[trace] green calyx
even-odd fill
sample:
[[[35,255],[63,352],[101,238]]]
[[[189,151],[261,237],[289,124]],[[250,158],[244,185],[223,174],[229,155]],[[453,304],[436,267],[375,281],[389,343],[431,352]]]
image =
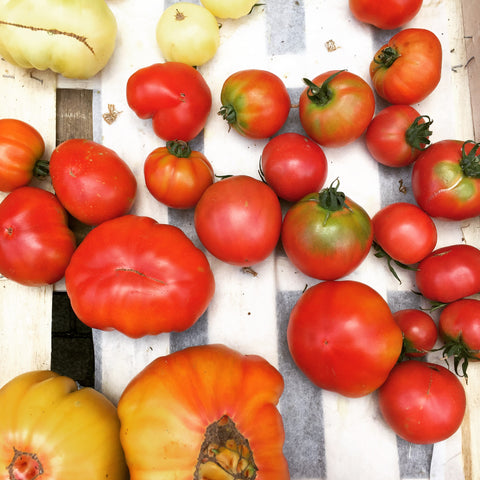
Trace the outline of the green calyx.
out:
[[[429,136],[432,134],[430,127],[433,122],[429,116],[424,115],[416,118],[410,126],[405,133],[406,141],[408,145],[417,150],[425,150],[426,146],[430,144]],[[426,119],[426,122],[420,123],[422,119]]]
[[[351,210],[349,206],[345,203],[346,201],[346,197],[344,193],[337,191],[340,183],[338,178],[333,181],[329,187],[325,188],[315,195],[310,197],[308,201],[315,201],[326,213],[323,225],[326,225],[330,217],[331,213],[345,209]]]
[[[333,92],[330,87],[330,83],[336,76],[345,71],[346,70],[339,70],[331,75],[319,86],[314,83],[310,80],[306,78],[303,78],[304,83],[308,86],[307,96],[314,104],[322,106],[327,104],[333,97]]]
[[[374,62],[385,68],[389,68],[401,55],[392,47],[386,47],[374,58]]]
[[[480,352],[477,350],[473,350],[466,345],[460,335],[457,339],[451,338],[447,339],[442,349],[443,355],[448,365],[448,357],[453,357],[454,367],[455,373],[459,376],[463,376],[468,383],[468,377],[467,373],[468,363],[469,360],[478,360],[477,356]],[[459,373],[459,367],[461,367],[461,373]]]
[[[230,104],[226,105],[222,105],[218,113],[218,115],[222,116],[223,119],[227,121],[229,125],[236,123],[236,112],[234,107]]]
[[[49,174],[49,162],[46,160],[38,160],[35,164],[33,170],[33,175],[38,178],[42,178],[48,176]]]
[[[168,152],[178,158],[189,158],[191,154],[191,149],[187,142],[180,140],[173,140],[171,141],[167,141],[166,146]]]
[[[462,150],[462,157],[460,161],[460,165],[464,173],[467,177],[476,178],[480,178],[480,154],[477,154],[478,150],[480,146],[480,143],[476,143],[471,140],[469,140],[463,143]],[[466,145],[471,143],[473,146],[468,155],[465,150]]]

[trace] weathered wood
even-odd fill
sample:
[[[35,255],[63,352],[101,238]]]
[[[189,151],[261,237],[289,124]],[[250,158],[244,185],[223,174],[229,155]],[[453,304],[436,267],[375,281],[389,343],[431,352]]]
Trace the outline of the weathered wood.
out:
[[[92,99],[93,95],[92,90],[82,89],[57,89],[57,94],[56,109],[57,113],[56,134],[56,143],[58,144],[69,139],[76,138],[93,139]]]

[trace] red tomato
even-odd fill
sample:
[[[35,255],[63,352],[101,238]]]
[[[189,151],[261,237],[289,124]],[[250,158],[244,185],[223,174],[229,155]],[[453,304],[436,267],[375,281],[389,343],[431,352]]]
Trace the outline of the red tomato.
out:
[[[80,320],[90,327],[105,330],[117,330],[132,338],[174,331],[182,331],[192,326],[205,311],[214,293],[215,284],[213,274],[205,256],[178,227],[160,224],[151,218],[127,215],[104,222],[90,231],[76,250],[65,273],[66,290],[73,309]]]
[[[470,141],[464,142],[453,140],[444,140],[435,143],[430,146],[419,156],[412,169],[412,189],[415,199],[420,207],[432,216],[452,220],[462,220],[480,215],[480,155],[476,155],[480,144]]]
[[[291,102],[287,89],[281,79],[273,73],[264,70],[250,69],[236,72],[229,76],[223,84],[221,92],[221,100],[222,106],[218,112],[228,123],[232,127],[243,136],[251,138],[267,138],[273,136],[284,124],[290,112]]]
[[[294,266],[307,275],[317,279],[326,280],[335,280],[348,274],[358,267],[368,254],[373,240],[373,229],[370,217],[362,207],[337,190],[338,182],[318,193],[311,193],[289,208],[284,218],[281,233],[281,239],[286,254]]]
[[[213,183],[215,178],[213,168],[205,156],[200,152],[192,150],[186,142],[180,141],[168,141],[165,147],[159,147],[149,154],[144,165],[144,174],[146,185],[150,193],[159,201],[172,208],[186,209],[194,207],[205,190]]]
[[[370,65],[370,74],[374,88],[380,97],[384,98],[388,102],[394,104],[410,105],[421,101],[431,94],[440,81],[442,62],[442,49],[440,41],[434,33],[426,29],[410,28],[401,31],[393,36],[390,40],[377,51]]]
[[[374,391],[383,383],[398,359],[402,348],[402,332],[394,320],[386,301],[373,289],[367,285],[354,281],[326,281],[309,288],[301,296],[291,311],[287,332],[287,341],[293,360],[302,372],[316,385],[324,389],[334,391],[348,397],[361,397]]]
[[[304,135],[292,132],[281,134],[271,139],[264,147],[261,158],[261,172],[266,182],[280,198],[294,203],[310,193],[319,191],[324,185],[327,175],[328,168],[326,156],[320,146]]]
[[[93,141],[81,139],[70,139],[60,144],[52,153],[50,161],[50,174],[53,187],[58,198],[67,211],[75,218],[88,225],[97,225],[104,221],[123,215],[129,212],[134,202],[137,188],[137,183],[134,175],[127,164],[112,150]]]
[[[462,244],[457,244],[440,248],[435,250],[418,264],[415,276],[417,287],[423,296],[433,301],[443,303],[449,303],[480,292],[480,250],[473,246]]]
[[[18,283],[29,286],[38,286],[52,284],[61,280],[76,246],[74,234],[68,227],[67,223],[68,217],[63,207],[53,194],[40,188],[25,186],[16,189],[5,197],[0,206],[0,222],[2,234],[0,238],[0,273],[6,277]]]
[[[375,241],[389,257],[405,265],[411,265],[419,262],[434,250],[437,242],[437,231],[436,226],[432,219],[421,209],[416,205],[405,202],[398,202],[386,206],[379,210],[372,218]]]
[[[438,329],[432,317],[427,313],[421,310],[412,308],[396,311],[393,315],[396,322],[402,331],[403,335],[403,340],[402,357],[420,357],[425,356],[428,352],[432,350],[438,338]]]
[[[408,105],[391,105],[378,113],[373,119],[366,130],[365,139],[367,148],[374,159],[381,164],[391,167],[403,167],[412,164],[429,142],[429,137],[432,133],[429,129],[432,122],[427,116],[422,116],[412,107]]]
[[[282,214],[279,200],[274,191],[267,185],[259,180],[243,175],[239,175],[223,179],[208,187],[200,199],[195,209],[194,220],[196,232],[200,240],[207,250],[218,259],[230,264],[240,266],[250,266],[264,260],[272,253],[279,239],[282,219]]]
[[[126,93],[128,104],[140,119],[152,119],[152,123],[155,134],[164,140],[178,140],[189,141],[196,137],[204,128],[211,109],[212,97],[210,89],[200,72],[193,67],[179,62],[168,62],[154,64],[140,69],[130,76],[127,82]]]
[[[339,147],[352,142],[361,136],[371,121],[375,110],[374,94],[370,86],[360,77],[355,74],[343,70],[339,71],[329,71],[316,77],[312,81],[304,79],[307,86],[302,93],[299,100],[299,113],[300,121],[306,133],[320,145],[330,147]]]
[[[445,367],[431,363],[415,360],[410,360],[398,364],[394,367],[385,383],[379,388],[378,397],[381,414],[387,423],[394,431],[398,435],[409,442],[419,444],[429,444],[439,442],[446,439],[455,433],[463,421],[466,405],[466,398],[464,389],[458,378]]]
[[[422,0],[349,0],[349,7],[352,13],[359,21],[370,24],[381,29],[391,30],[396,29],[404,25],[414,18],[422,7]]]
[[[48,173],[48,163],[41,160],[45,150],[44,141],[40,133],[29,124],[17,119],[0,119],[0,191],[5,192],[11,192],[16,188],[28,185],[34,176],[46,176]]]

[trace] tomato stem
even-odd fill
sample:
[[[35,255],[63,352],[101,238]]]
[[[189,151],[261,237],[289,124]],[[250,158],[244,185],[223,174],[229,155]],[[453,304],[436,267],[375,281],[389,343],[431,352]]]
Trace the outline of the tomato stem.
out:
[[[417,117],[406,131],[405,134],[407,144],[413,148],[417,150],[425,150],[426,146],[430,144],[429,136],[432,135],[432,130],[431,132],[430,127],[433,122],[428,115],[423,115],[418,117]],[[426,122],[420,123],[423,118],[427,120]]]
[[[167,141],[166,146],[168,152],[176,157],[181,158],[189,158],[191,154],[191,149],[186,141],[178,140],[173,140],[171,141]]]
[[[467,140],[462,146],[462,157],[460,161],[460,165],[462,169],[466,176],[473,178],[480,178],[480,154],[476,154],[480,146],[480,143],[476,143],[471,140]],[[465,149],[466,145],[470,143],[474,144],[472,148],[468,154],[466,154]]]
[[[303,78],[304,83],[309,87],[307,91],[307,95],[310,100],[317,105],[325,105],[332,99],[333,95],[333,91],[329,87],[330,83],[336,76],[345,71],[345,69],[337,71],[331,75],[323,82],[321,86],[317,85],[307,78]]]
[[[401,56],[393,47],[386,47],[374,58],[374,62],[380,65],[385,68],[391,67],[394,62]]]
[[[442,350],[445,361],[448,366],[448,357],[453,356],[454,364],[454,370],[457,375],[465,378],[466,383],[468,383],[468,377],[467,373],[468,363],[469,360],[478,360],[477,356],[480,352],[479,350],[473,350],[467,346],[460,335],[458,338],[449,338],[444,342],[444,346],[436,350]],[[459,373],[459,367],[461,367],[461,373]]]
[[[46,177],[49,173],[49,162],[46,160],[39,160],[34,164],[33,174],[35,177],[40,178]]]
[[[222,116],[223,119],[227,121],[230,126],[236,122],[236,112],[234,107],[230,104],[227,105],[222,105],[218,113],[218,115]]]

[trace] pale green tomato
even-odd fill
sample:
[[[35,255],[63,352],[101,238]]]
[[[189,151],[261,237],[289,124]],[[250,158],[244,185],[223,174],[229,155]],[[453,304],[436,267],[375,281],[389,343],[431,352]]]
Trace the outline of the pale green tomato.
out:
[[[201,0],[201,2],[212,14],[221,19],[228,19],[226,18],[236,19],[249,14],[255,4],[261,0]]]
[[[112,12],[104,0],[0,0],[0,56],[10,63],[23,68],[34,68],[40,70],[51,70],[70,78],[90,78],[101,70],[107,63],[114,51],[117,31],[117,22]]]
[[[178,2],[167,8],[160,17],[156,31],[156,39],[165,60],[181,62],[193,66],[199,66],[210,60],[215,54],[220,43],[219,26],[215,17],[210,11],[200,5],[187,2]]]

